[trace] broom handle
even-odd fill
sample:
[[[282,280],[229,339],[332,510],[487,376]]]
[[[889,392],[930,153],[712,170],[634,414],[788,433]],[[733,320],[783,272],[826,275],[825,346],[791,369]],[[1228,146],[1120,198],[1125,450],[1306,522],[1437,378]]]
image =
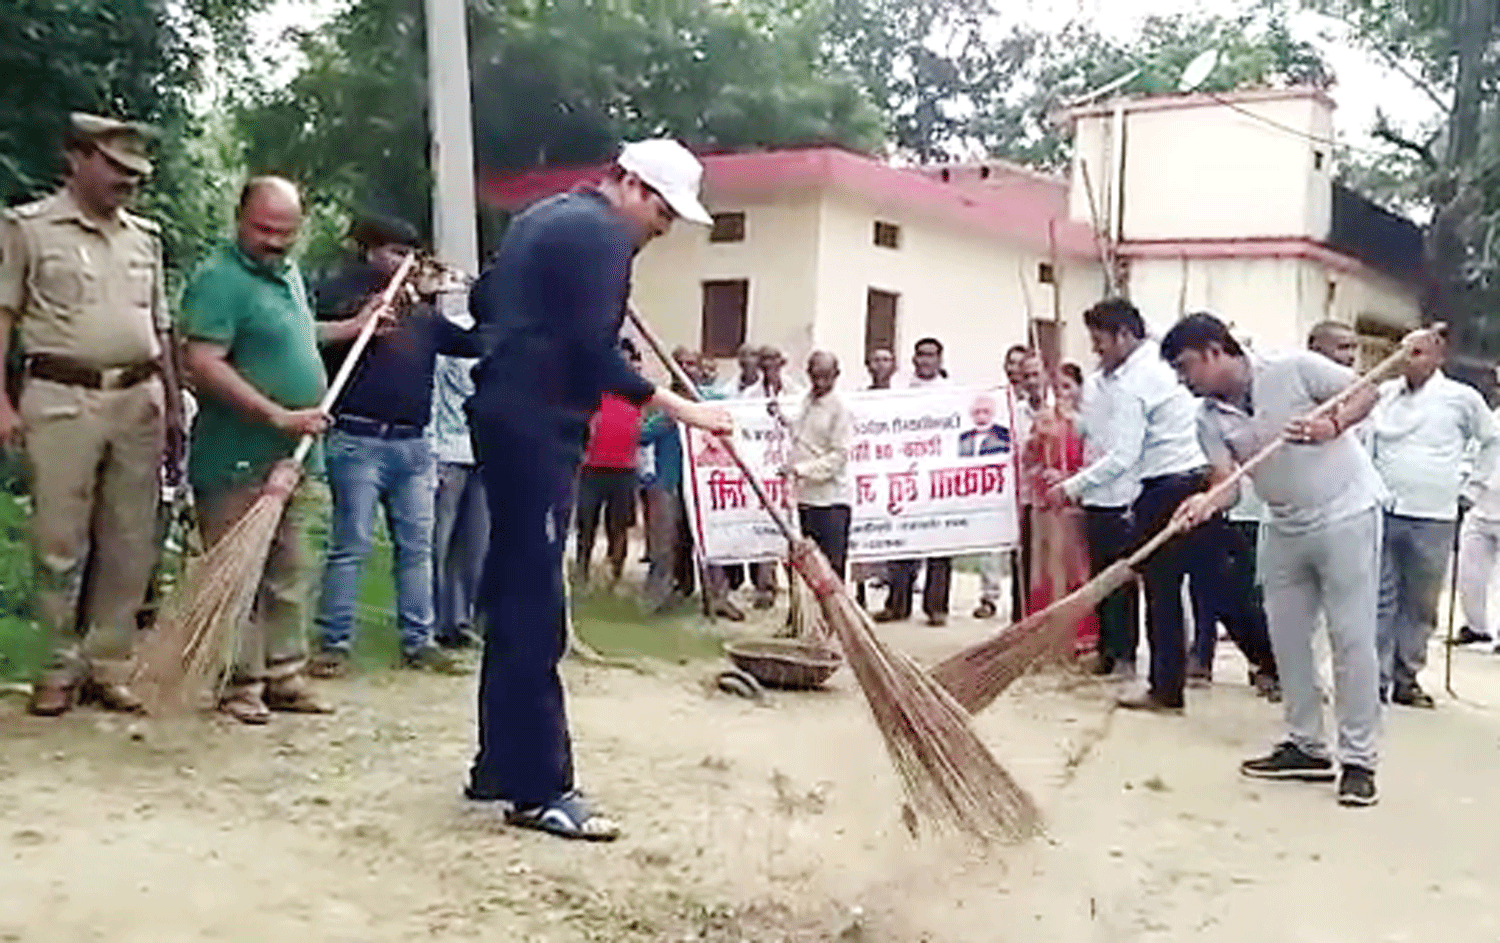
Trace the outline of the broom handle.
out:
[[[344,389],[359,359],[368,345],[385,310],[392,306],[395,296],[415,268],[416,262],[416,252],[408,252],[380,294],[376,309],[361,328],[332,382],[318,405],[320,411],[328,413]],[[299,466],[304,462],[316,438],[312,435],[303,435],[292,456],[292,461]]]
[[[1303,421],[1321,418],[1331,414],[1351,400],[1354,396],[1371,388],[1405,360],[1415,340],[1424,335],[1440,333],[1444,328],[1444,324],[1438,323],[1425,329],[1408,334],[1394,352],[1335,396],[1325,401],[1299,419]],[[1228,477],[1208,490],[1205,495],[1216,503],[1288,441],[1285,429],[1275,439],[1246,461],[1238,465]],[[1165,543],[1184,529],[1174,519],[1124,561],[1133,570]]]
[[[696,402],[702,402],[703,398],[697,389],[696,385],[677,362],[671,357],[660,339],[631,302],[627,302],[626,311],[630,321],[678,384],[686,391],[685,396]],[[777,527],[789,543],[795,542],[796,533],[789,521],[770,499],[761,482],[736,447],[731,434],[718,436],[719,441],[727,450]]]

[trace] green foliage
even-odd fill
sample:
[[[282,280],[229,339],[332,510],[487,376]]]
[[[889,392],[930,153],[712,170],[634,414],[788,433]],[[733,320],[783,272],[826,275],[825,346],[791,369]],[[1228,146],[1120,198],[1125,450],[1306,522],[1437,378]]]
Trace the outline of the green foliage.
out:
[[[1490,359],[1500,355],[1500,172],[1500,112],[1492,105],[1500,91],[1500,15],[1493,0],[1309,0],[1309,5],[1347,20],[1362,44],[1408,78],[1436,104],[1437,117],[1425,123],[1400,123],[1381,113],[1373,132],[1389,146],[1385,157],[1352,161],[1347,175],[1389,201],[1420,209],[1430,217],[1426,234],[1429,277],[1426,314],[1453,323],[1457,346],[1464,353]]]
[[[161,221],[169,267],[176,273],[191,264],[224,226],[227,210],[222,199],[222,168],[211,127],[192,113],[191,100],[200,90],[204,57],[213,36],[235,36],[245,12],[263,4],[265,0],[195,0],[184,5],[162,0],[11,0],[0,7],[0,75],[5,76],[5,91],[0,97],[0,202],[8,204],[38,196],[57,186],[61,170],[60,146],[66,135],[70,111],[86,111],[150,122],[162,131],[155,153],[157,170],[142,196],[139,211]]]
[[[484,168],[520,168],[601,160],[626,136],[669,133],[705,150],[832,143],[868,150],[881,142],[879,120],[849,73],[829,66],[820,53],[819,36],[824,22],[818,9],[762,0],[730,5],[706,0],[631,0],[613,3],[571,0],[540,4],[517,0],[471,0],[469,18],[477,159]],[[362,0],[301,41],[307,65],[287,87],[275,89],[244,88],[236,118],[252,170],[283,172],[307,185],[315,204],[395,213],[425,228],[430,218],[430,179],[427,163],[427,58],[421,0]],[[319,258],[331,248],[320,240]]]
[[[1330,87],[1334,76],[1313,47],[1291,37],[1283,17],[1273,11],[1223,18],[1201,15],[1158,16],[1147,18],[1139,34],[1121,42],[1104,36],[1077,22],[1052,35],[1032,34],[1028,39],[1031,52],[1011,82],[1012,93],[974,121],[975,135],[988,152],[1043,169],[1059,170],[1067,164],[1070,145],[1051,116],[1063,101],[1083,94],[1138,68],[1141,72],[1122,89],[1125,94],[1153,95],[1174,93],[1183,70],[1197,55],[1211,49],[1220,50],[1220,60],[1199,91],[1212,92],[1297,85]]]

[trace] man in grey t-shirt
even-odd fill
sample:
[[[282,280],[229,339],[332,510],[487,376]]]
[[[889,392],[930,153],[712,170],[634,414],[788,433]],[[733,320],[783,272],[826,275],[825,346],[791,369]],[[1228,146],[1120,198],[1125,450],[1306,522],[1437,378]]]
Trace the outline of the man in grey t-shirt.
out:
[[[1290,441],[1249,474],[1267,506],[1263,551],[1259,560],[1271,638],[1283,689],[1287,739],[1265,756],[1243,762],[1241,773],[1253,778],[1332,781],[1335,770],[1327,747],[1312,637],[1320,609],[1325,614],[1333,650],[1340,805],[1363,806],[1375,804],[1380,714],[1375,636],[1381,509],[1386,494],[1366,454],[1347,430],[1373,407],[1374,392],[1360,395],[1318,420],[1300,419],[1356,381],[1354,372],[1316,354],[1301,351],[1279,356],[1246,355],[1221,321],[1206,313],[1185,317],[1161,341],[1162,354],[1194,392],[1204,397],[1198,423],[1200,441],[1211,465],[1210,481],[1221,481],[1284,433]],[[1200,493],[1182,502],[1177,515],[1194,526],[1235,501],[1233,493],[1216,504]]]

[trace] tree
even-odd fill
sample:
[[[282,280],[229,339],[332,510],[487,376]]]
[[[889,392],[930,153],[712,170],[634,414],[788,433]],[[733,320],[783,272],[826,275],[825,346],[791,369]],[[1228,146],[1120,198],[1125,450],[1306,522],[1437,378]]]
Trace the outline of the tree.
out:
[[[817,38],[821,21],[809,9],[763,0],[731,5],[705,0],[637,0],[608,6],[580,0],[535,4],[514,0],[472,0],[469,9],[477,159],[485,168],[514,169],[602,160],[624,137],[670,133],[703,150],[833,143],[867,149],[880,143],[879,119],[850,76],[821,60]],[[302,41],[308,64],[286,88],[251,92],[237,114],[252,168],[285,172],[307,185],[314,200],[326,206],[366,208],[403,216],[425,230],[429,220],[430,184],[426,159],[426,59],[421,0],[361,0]]]
[[[1328,88],[1335,76],[1313,46],[1292,37],[1282,16],[1258,13],[1229,18],[1195,15],[1148,17],[1139,34],[1121,42],[1104,36],[1077,22],[1055,34],[1032,37],[1032,52],[1008,95],[975,121],[975,136],[988,152],[1043,169],[1057,170],[1067,166],[1070,146],[1051,116],[1060,104],[1139,68],[1140,73],[1121,90],[1125,94],[1154,95],[1175,93],[1183,69],[1199,54],[1214,48],[1220,51],[1219,62],[1199,90],[1209,92],[1303,85]]]
[[[56,186],[61,169],[60,152],[71,111],[87,111],[148,121],[162,132],[155,153],[156,172],[142,196],[140,211],[161,221],[169,268],[174,274],[191,263],[223,226],[225,209],[217,197],[219,160],[212,145],[203,143],[204,124],[190,110],[192,95],[200,89],[205,54],[215,36],[231,37],[247,11],[260,5],[263,0],[198,0],[178,5],[161,0],[13,0],[0,6],[0,73],[6,77],[5,95],[0,96],[0,200],[7,204],[35,197]]]
[[[1492,358],[1500,349],[1500,244],[1500,115],[1491,104],[1500,88],[1500,17],[1492,0],[1325,0],[1314,5],[1347,20],[1363,43],[1427,94],[1436,107],[1438,117],[1427,125],[1403,126],[1381,112],[1373,132],[1390,146],[1385,168],[1355,165],[1352,172],[1366,183],[1384,187],[1387,196],[1417,204],[1431,215],[1425,234],[1428,282],[1423,308],[1428,318],[1452,322],[1459,350]]]

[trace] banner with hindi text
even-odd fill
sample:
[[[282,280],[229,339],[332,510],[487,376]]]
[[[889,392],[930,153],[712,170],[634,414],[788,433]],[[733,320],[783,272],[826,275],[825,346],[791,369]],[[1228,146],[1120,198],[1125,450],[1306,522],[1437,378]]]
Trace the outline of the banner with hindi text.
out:
[[[910,390],[839,393],[853,415],[854,429],[847,470],[852,517],[849,558],[868,561],[975,553],[1014,546],[1018,538],[1013,410],[1008,390],[939,387]],[[770,560],[785,557],[786,543],[760,505],[741,472],[714,437],[697,430],[684,430],[684,492],[695,537],[705,562],[726,563]],[[775,503],[786,504],[786,492],[779,472],[789,445],[788,436],[768,411],[766,399],[719,401],[734,415],[736,444]],[[789,418],[803,408],[801,399],[785,399],[779,405]]]

